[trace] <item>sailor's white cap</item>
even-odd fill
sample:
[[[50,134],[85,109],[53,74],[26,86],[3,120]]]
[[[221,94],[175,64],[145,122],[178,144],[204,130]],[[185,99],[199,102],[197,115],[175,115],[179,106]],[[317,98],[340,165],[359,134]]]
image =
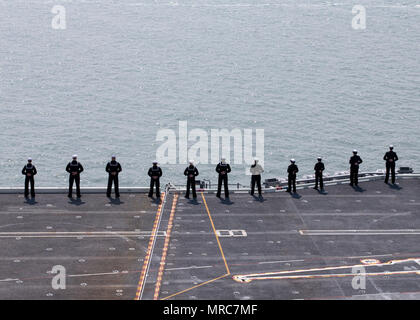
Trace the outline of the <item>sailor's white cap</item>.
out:
[[[190,164],[193,164],[194,162],[193,158],[192,160],[191,158],[189,161]]]
[[[322,160],[322,157],[318,156],[320,157],[317,157],[318,160]]]
[[[358,151],[359,150],[355,149],[354,148],[353,153],[357,153]]]
[[[156,160],[155,160],[151,163],[156,164],[159,162]]]
[[[112,155],[111,158],[116,158],[116,155]]]
[[[78,157],[78,156],[79,155],[75,154],[71,157],[74,159]]]
[[[389,144],[389,148],[392,149],[395,147],[391,144],[390,146]]]
[[[26,160],[28,161],[32,161],[32,158],[30,157]]]
[[[295,161],[295,159],[293,158],[289,160],[291,161],[290,162],[294,163]]]
[[[223,157],[222,156],[221,161],[226,161],[226,159],[227,158]]]

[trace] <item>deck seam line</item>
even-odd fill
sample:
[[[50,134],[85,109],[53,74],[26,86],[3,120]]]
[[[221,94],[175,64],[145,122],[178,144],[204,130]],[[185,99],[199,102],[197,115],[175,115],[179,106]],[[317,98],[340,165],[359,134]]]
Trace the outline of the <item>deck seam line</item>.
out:
[[[156,241],[156,237],[155,235],[159,229],[162,213],[164,209],[164,204],[165,204],[168,192],[165,191],[161,196],[161,202],[158,207],[152,231],[152,234],[149,240],[149,243],[142,269],[139,281],[137,288],[135,300],[141,300],[144,290],[145,284],[147,280],[147,274],[149,270],[151,259]]]
[[[175,194],[173,200],[171,211],[168,223],[164,245],[162,251],[161,259],[159,268],[155,287],[154,300],[158,300],[161,285],[165,266],[166,262],[167,253],[170,240],[171,233],[173,226],[173,224],[176,208],[178,198],[178,194]]]

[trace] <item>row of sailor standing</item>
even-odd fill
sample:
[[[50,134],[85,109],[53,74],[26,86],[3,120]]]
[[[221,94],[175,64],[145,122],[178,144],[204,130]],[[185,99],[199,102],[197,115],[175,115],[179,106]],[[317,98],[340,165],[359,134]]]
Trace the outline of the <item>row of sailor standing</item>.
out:
[[[76,183],[76,193],[78,198],[81,198],[80,183],[80,175],[84,170],[83,166],[78,160],[78,156],[73,154],[72,161],[67,164],[66,170],[69,174],[69,184],[68,197],[72,198],[73,186]],[[111,197],[112,186],[114,185],[116,199],[120,197],[118,176],[122,169],[121,164],[116,161],[116,156],[113,155],[110,162],[108,162],[105,169],[108,174],[107,196]],[[232,170],[230,166],[223,157],[217,165],[215,170],[218,174],[218,186],[216,196],[220,198],[223,184],[225,198],[229,198],[228,175]],[[149,197],[153,197],[154,189],[156,193],[156,197],[160,198],[160,179],[163,174],[162,169],[158,166],[158,162],[154,161],[148,172],[150,179]],[[22,170],[22,174],[25,175],[25,197],[29,197],[29,184],[31,188],[31,196],[35,198],[35,188],[34,177],[37,173],[36,167],[33,165],[31,157]],[[194,165],[194,161],[190,159],[188,167],[184,170],[184,174],[187,178],[187,185],[185,197],[189,198],[191,188],[194,200],[197,196],[195,179],[199,174],[197,167]],[[392,184],[395,184],[395,169],[398,158],[397,154],[393,151],[394,147],[390,144],[389,151],[384,155],[383,159],[386,163],[386,168],[385,183],[388,183],[390,174],[391,174]],[[255,190],[255,186],[257,186],[259,196],[262,196],[261,183],[261,175],[264,171],[257,158],[250,167],[251,179],[251,195],[254,195]],[[350,169],[350,186],[358,186],[358,180],[359,166],[363,161],[359,155],[357,150],[353,150],[353,156],[349,159]],[[288,192],[296,192],[296,177],[299,170],[297,165],[295,159],[291,159],[287,170],[288,174]],[[324,187],[323,180],[323,173],[326,167],[319,156],[314,167],[315,175],[315,184],[314,189],[318,189],[318,185],[322,191]]]
[[[216,171],[218,174],[218,188],[216,196],[220,198],[222,185],[223,184],[226,199],[229,198],[228,175],[231,171],[231,166],[227,163],[225,158],[222,158],[220,163],[216,167]],[[194,164],[194,160],[189,160],[189,166],[184,170],[184,174],[187,178],[187,182],[185,198],[189,198],[190,192],[190,188],[194,199],[198,198],[197,197],[196,190],[196,184],[195,179],[199,174],[197,167]]]
[[[389,151],[385,153],[383,159],[386,164],[386,171],[384,183],[388,184],[390,174],[391,174],[392,184],[395,184],[395,175],[396,161],[399,161],[397,154],[393,150],[395,146],[391,145],[389,147]],[[350,186],[358,186],[358,182],[359,166],[364,162],[359,155],[357,150],[353,150],[353,156],[349,159],[350,169]],[[315,184],[314,189],[319,190],[318,185],[322,191],[324,189],[323,178],[323,174],[325,167],[321,157],[317,157],[318,162],[314,165],[315,177]],[[295,159],[290,159],[291,163],[288,168],[288,187],[287,192],[296,192],[296,175],[299,170],[295,162]]]

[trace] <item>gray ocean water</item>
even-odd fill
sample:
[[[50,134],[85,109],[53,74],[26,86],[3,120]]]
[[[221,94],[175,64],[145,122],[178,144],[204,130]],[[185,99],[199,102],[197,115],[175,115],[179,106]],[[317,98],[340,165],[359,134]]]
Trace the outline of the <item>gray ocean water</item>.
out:
[[[144,0],[84,1],[0,0],[0,187],[20,186],[24,180],[20,172],[29,155],[39,170],[37,186],[66,186],[67,176],[64,169],[72,154],[77,153],[84,168],[83,186],[102,186],[106,180],[104,168],[111,154],[116,153],[123,167],[121,186],[142,186],[148,183],[146,173],[160,143],[155,140],[159,129],[178,129],[178,121],[187,120],[189,128],[265,129],[265,177],[283,177],[291,157],[296,158],[302,175],[311,173],[317,155],[323,155],[329,173],[346,170],[351,150],[357,147],[364,162],[362,170],[383,169],[382,156],[391,142],[400,156],[400,164],[420,170],[420,1],[360,1],[338,0],[334,2],[314,0],[206,0],[150,1]],[[352,8],[356,3],[366,6],[367,22],[365,30],[352,30]],[[164,182],[184,183],[183,164],[163,165]],[[51,8],[58,3],[66,8],[67,30],[53,30]],[[234,165],[230,182],[248,183],[244,165]],[[214,165],[200,165],[201,177],[216,181]]]

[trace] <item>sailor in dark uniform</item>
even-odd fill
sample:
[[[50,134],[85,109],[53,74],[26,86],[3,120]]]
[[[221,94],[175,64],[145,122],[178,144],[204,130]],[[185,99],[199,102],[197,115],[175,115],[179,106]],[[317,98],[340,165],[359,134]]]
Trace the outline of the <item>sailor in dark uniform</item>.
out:
[[[227,163],[225,158],[222,158],[220,163],[218,164],[216,168],[216,172],[219,174],[218,179],[218,188],[216,196],[220,198],[221,194],[222,181],[224,184],[224,186],[225,198],[229,198],[228,179],[228,173],[232,172],[231,171],[231,166]]]
[[[148,174],[151,178],[150,184],[149,197],[153,197],[153,189],[155,185],[156,187],[156,197],[160,199],[160,178],[162,175],[162,169],[158,166],[158,162],[154,160],[153,165],[150,169],[149,168]]]
[[[199,174],[198,169],[194,166],[194,162],[195,161],[191,160],[189,162],[189,166],[185,169],[184,174],[187,178],[187,184],[185,198],[189,199],[190,189],[191,187],[192,191],[193,197],[195,199],[197,198],[196,191],[196,186],[195,179]]]
[[[22,169],[22,174],[25,175],[25,187],[24,194],[25,198],[28,198],[29,194],[29,182],[31,186],[31,197],[34,198],[35,196],[34,177],[37,173],[37,171],[35,167],[32,163],[32,159],[30,158],[29,157],[28,162]]]
[[[317,158],[318,162],[317,162],[314,167],[315,175],[315,185],[314,189],[318,190],[318,183],[319,185],[321,190],[323,190],[323,172],[325,169],[325,167],[321,157],[319,157]]]
[[[394,149],[393,145],[390,145],[389,148],[390,152],[389,150],[384,156],[383,160],[386,161],[386,172],[385,183],[388,184],[388,183],[390,172],[391,170],[392,178],[392,184],[395,184],[395,173],[396,161],[398,161],[399,160],[397,154],[392,150]]]
[[[288,168],[287,173],[288,171],[288,188],[287,192],[291,193],[292,189],[292,184],[293,186],[293,192],[296,193],[296,174],[300,171],[295,163],[295,159],[291,159],[290,161],[291,163]]]
[[[122,170],[120,163],[116,161],[116,156],[112,156],[112,157],[111,161],[107,163],[106,169],[106,173],[107,171],[109,175],[108,179],[107,196],[108,197],[112,196],[111,195],[112,189],[112,184],[114,184],[115,194],[116,198],[120,198],[119,187],[119,177],[118,179],[119,174]]]
[[[74,181],[76,184],[76,189],[77,197],[79,198],[81,197],[80,186],[80,175],[84,170],[83,166],[77,160],[77,155],[73,155],[72,160],[68,165],[67,164],[66,170],[69,174],[69,188],[68,197],[71,198],[72,196],[73,187]]]
[[[357,150],[353,150],[353,155],[350,159],[349,161],[350,167],[350,185],[353,186],[353,185],[358,186],[358,179],[359,165],[363,162],[361,158],[357,155],[358,153],[358,151]]]

